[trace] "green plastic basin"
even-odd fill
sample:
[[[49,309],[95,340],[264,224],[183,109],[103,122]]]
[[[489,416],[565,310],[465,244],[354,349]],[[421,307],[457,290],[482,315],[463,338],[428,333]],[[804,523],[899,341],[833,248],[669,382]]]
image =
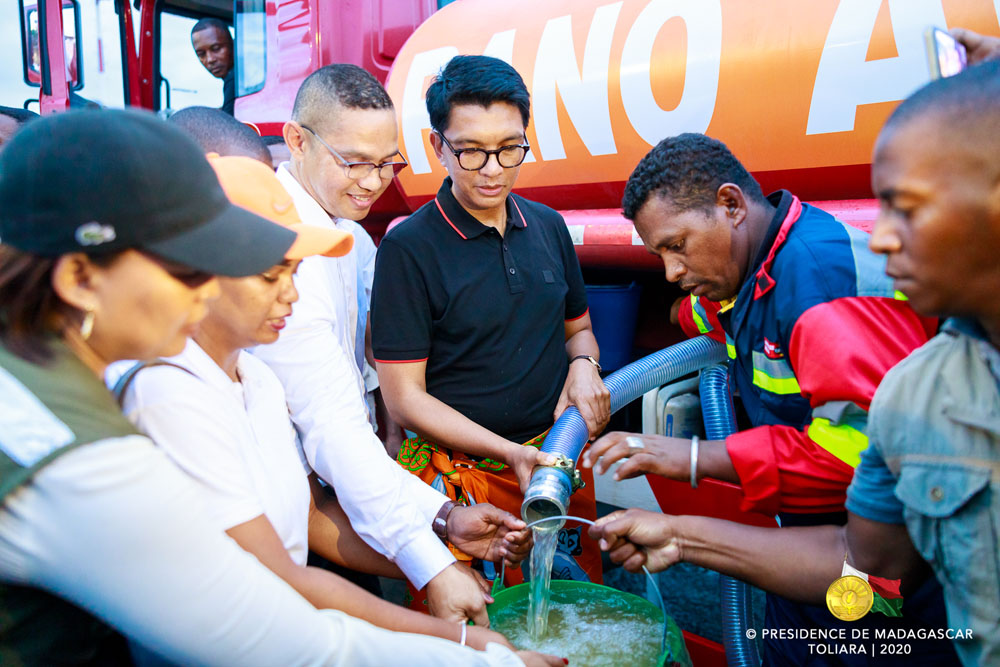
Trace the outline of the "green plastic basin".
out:
[[[555,580],[551,582],[550,602],[563,604],[598,599],[619,609],[637,613],[664,623],[664,614],[658,606],[639,596],[602,585],[586,582]],[[529,595],[530,585],[526,583],[493,592],[494,602],[487,607],[492,624],[509,619],[509,614],[517,612],[526,624],[528,622],[523,613],[510,607],[522,608]],[[665,619],[666,629],[666,641],[655,667],[678,665],[690,667],[691,662],[684,643],[682,633],[671,617]],[[622,646],[622,659],[628,661],[628,648]],[[622,661],[632,667],[654,667],[654,665],[642,666]],[[616,637],[607,637],[608,643],[616,642]]]

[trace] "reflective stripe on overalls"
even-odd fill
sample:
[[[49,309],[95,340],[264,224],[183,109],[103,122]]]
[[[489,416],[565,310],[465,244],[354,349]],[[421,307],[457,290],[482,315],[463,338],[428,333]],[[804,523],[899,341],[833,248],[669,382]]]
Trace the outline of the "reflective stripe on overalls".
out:
[[[866,433],[868,413],[854,403],[843,401],[828,403],[813,409],[813,420],[807,429],[807,435],[812,441],[843,462],[853,468],[859,466],[861,453],[868,447],[869,440]]]
[[[707,323],[708,316],[700,302],[699,298],[693,294],[690,297],[692,309],[692,314],[693,320],[698,329],[699,333],[706,334],[710,332],[712,328]]]
[[[770,359],[763,352],[752,351],[753,384],[767,391],[777,394],[801,394],[801,390],[793,371],[790,365],[786,359]]]

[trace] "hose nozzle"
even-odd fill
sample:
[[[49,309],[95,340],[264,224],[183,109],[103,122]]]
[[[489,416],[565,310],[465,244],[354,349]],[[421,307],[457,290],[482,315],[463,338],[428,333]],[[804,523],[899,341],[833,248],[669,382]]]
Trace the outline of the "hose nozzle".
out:
[[[569,502],[569,497],[572,491],[572,477],[566,470],[557,466],[540,467],[534,472],[525,495],[521,510],[522,517],[526,523],[553,516],[565,515]],[[560,523],[559,528],[564,524]]]

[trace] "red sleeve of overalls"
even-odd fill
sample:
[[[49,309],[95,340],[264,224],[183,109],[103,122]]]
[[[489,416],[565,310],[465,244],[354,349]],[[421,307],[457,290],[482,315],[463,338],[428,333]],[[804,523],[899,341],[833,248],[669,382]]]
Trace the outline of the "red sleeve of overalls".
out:
[[[682,298],[678,313],[678,323],[686,335],[691,339],[700,335],[707,335],[721,343],[725,343],[725,334],[718,319],[718,313],[721,307],[720,303],[692,296]]]
[[[935,319],[919,317],[904,301],[879,297],[849,297],[820,304],[803,313],[794,325],[788,352],[801,391],[814,409],[829,403],[850,402],[867,411],[876,388],[887,371],[934,335],[937,323]],[[802,430],[786,426],[762,426],[730,436],[725,443],[744,492],[743,511],[755,511],[770,515],[779,512],[833,512],[843,510],[847,488],[853,476],[854,466],[832,454],[810,435],[808,427]]]

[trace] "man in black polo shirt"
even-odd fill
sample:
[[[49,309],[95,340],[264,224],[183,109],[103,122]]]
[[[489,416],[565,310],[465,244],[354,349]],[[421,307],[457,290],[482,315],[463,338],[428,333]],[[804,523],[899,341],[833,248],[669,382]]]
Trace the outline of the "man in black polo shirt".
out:
[[[487,502],[518,513],[523,493],[535,465],[551,465],[553,458],[536,450],[554,419],[569,405],[576,405],[594,437],[604,428],[610,416],[609,395],[599,375],[598,347],[592,332],[581,270],[563,218],[553,210],[510,193],[529,147],[525,136],[531,99],[520,75],[502,60],[481,56],[460,56],[452,59],[431,85],[426,98],[432,127],[431,144],[449,174],[435,198],[383,238],[377,257],[372,302],[373,348],[384,398],[394,418],[419,436],[404,443],[399,455],[400,464],[461,502]],[[557,577],[600,580],[599,554],[584,554],[575,527],[560,539],[567,551],[554,568]],[[591,484],[575,497],[569,513],[592,518],[596,514]]]

